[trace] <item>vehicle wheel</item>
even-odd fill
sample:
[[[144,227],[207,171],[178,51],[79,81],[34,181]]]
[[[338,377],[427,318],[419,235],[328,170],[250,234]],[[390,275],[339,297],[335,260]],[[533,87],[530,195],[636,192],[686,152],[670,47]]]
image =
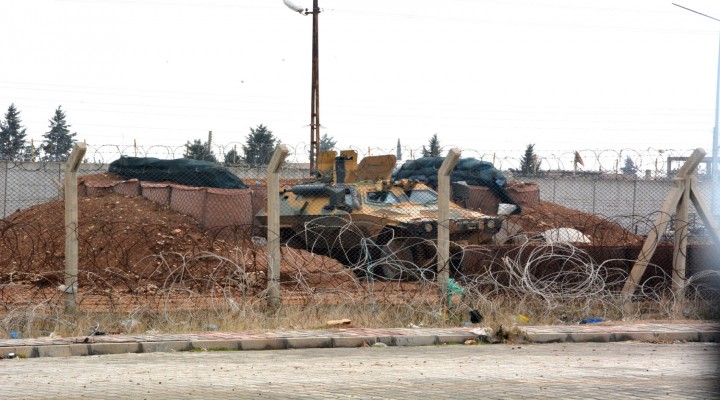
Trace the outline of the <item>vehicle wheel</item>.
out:
[[[281,243],[288,247],[299,249],[307,250],[307,246],[302,236],[296,233],[292,229],[286,228],[282,228],[280,235]]]
[[[380,264],[384,277],[395,280],[401,279],[417,280],[419,277],[418,273],[420,270],[416,262],[416,258],[412,247],[414,243],[409,239],[398,239],[396,238],[389,241],[383,248],[384,256]]]

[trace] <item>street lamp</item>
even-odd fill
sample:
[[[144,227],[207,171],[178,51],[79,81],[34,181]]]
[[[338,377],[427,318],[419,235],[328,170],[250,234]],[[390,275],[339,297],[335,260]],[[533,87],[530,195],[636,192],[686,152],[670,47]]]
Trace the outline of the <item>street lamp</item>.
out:
[[[720,47],[719,45],[718,56],[718,66],[716,86],[715,113],[713,133],[713,137],[711,167],[710,171],[711,175],[711,212],[715,218],[717,220],[720,215],[719,205],[720,201],[720,182],[718,179],[718,141],[719,131],[718,124],[720,105]],[[714,20],[720,22],[720,19],[710,16],[672,2],[673,5]]]
[[[312,47],[312,66],[311,89],[311,111],[310,134],[310,173],[315,175],[317,164],[317,159],[320,149],[320,142],[319,131],[320,127],[319,96],[319,68],[318,31],[318,18],[320,11],[318,4],[318,0],[313,0],[313,9],[310,11],[294,4],[289,0],[283,0],[284,4],[289,8],[294,11],[304,15],[313,14]]]

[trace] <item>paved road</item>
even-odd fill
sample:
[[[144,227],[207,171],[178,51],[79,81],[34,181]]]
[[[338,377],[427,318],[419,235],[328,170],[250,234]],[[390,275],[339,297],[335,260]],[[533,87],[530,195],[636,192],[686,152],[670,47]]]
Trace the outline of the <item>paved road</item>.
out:
[[[720,344],[712,343],[658,344],[630,342],[569,344],[545,344],[360,348],[128,354],[101,356],[43,358],[0,361],[0,372],[3,398],[128,398],[133,399],[152,398],[286,398],[290,399],[325,398],[389,398],[400,399],[529,398],[602,399],[635,398],[720,398],[719,375]]]

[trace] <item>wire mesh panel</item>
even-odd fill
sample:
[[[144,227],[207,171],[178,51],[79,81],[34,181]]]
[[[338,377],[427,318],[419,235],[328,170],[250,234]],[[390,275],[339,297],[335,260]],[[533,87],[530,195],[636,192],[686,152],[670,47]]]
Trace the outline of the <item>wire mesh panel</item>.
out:
[[[241,181],[243,187],[229,188],[173,182],[172,174],[127,176],[109,171],[111,163],[123,157],[180,158],[182,147],[137,147],[101,146],[89,149],[79,171],[79,308],[89,316],[77,328],[63,313],[64,212],[62,163],[0,162],[0,199],[2,206],[0,249],[0,329],[33,334],[84,328],[99,320],[107,331],[131,332],[160,326],[199,330],[211,323],[229,329],[270,326],[283,318],[314,315],[300,322],[314,327],[328,319],[357,315],[357,324],[372,326],[460,323],[475,315],[499,321],[522,314],[538,322],[572,322],[594,314],[609,318],[674,315],[675,295],[669,290],[673,263],[674,218],[666,232],[657,232],[663,238],[635,296],[642,307],[630,312],[617,306],[618,294],[647,235],[655,229],[656,218],[672,186],[666,157],[646,152],[580,152],[585,166],[578,166],[574,153],[542,156],[541,168],[530,172],[519,171],[519,155],[466,150],[472,168],[493,168],[492,174],[481,177],[468,174],[452,179],[449,221],[438,221],[438,193],[430,169],[436,172],[436,160],[429,160],[412,175],[397,176],[404,163],[380,149],[342,151],[319,161],[317,171],[309,171],[300,145],[281,168],[279,192],[268,193],[266,168],[256,165],[212,163],[209,167],[221,169]],[[689,208],[687,291],[688,317],[705,317],[718,308],[717,249],[712,245],[695,208]],[[267,199],[272,195],[279,199],[281,254],[279,286],[283,305],[274,323],[263,316],[268,278],[267,227]],[[438,315],[437,238],[440,226],[450,229],[450,281],[446,289],[450,319]],[[696,173],[700,195],[708,200],[711,193],[706,174]],[[198,168],[187,171],[185,178],[198,175]],[[635,169],[625,166],[628,155]]]

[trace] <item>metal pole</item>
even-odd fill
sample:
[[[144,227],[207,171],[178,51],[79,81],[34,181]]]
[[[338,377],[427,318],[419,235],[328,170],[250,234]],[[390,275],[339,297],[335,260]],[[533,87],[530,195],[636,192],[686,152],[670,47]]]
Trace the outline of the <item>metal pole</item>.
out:
[[[631,215],[634,220],[636,213],[637,189],[638,181],[637,176],[633,181],[633,185],[632,204],[632,208]]]
[[[720,48],[719,46],[718,57],[718,68],[716,84],[715,124],[714,122],[712,157],[710,170],[711,192],[711,200],[710,211],[716,220],[720,218],[720,212],[719,208],[720,198],[720,182],[718,179],[718,140],[719,130],[718,125],[720,102]],[[674,5],[678,7],[716,21],[720,22],[720,19],[714,17],[678,4],[672,3]]]
[[[719,44],[718,57],[718,64],[716,88],[716,95],[715,114],[713,136],[712,161],[711,166],[711,183],[712,188],[711,203],[711,211],[713,215],[717,220],[720,215],[719,202],[720,204],[720,181],[718,178],[718,129],[719,110],[720,108],[720,46]]]
[[[4,180],[3,195],[3,213],[0,219],[4,219],[7,215],[7,208],[6,210],[7,203],[8,189],[7,191],[8,173],[8,165],[9,161],[6,160],[4,164],[5,164]]]
[[[595,211],[596,205],[596,196],[597,184],[598,180],[597,179],[593,179],[592,184],[593,184],[592,197],[591,214],[595,215],[596,209]]]

